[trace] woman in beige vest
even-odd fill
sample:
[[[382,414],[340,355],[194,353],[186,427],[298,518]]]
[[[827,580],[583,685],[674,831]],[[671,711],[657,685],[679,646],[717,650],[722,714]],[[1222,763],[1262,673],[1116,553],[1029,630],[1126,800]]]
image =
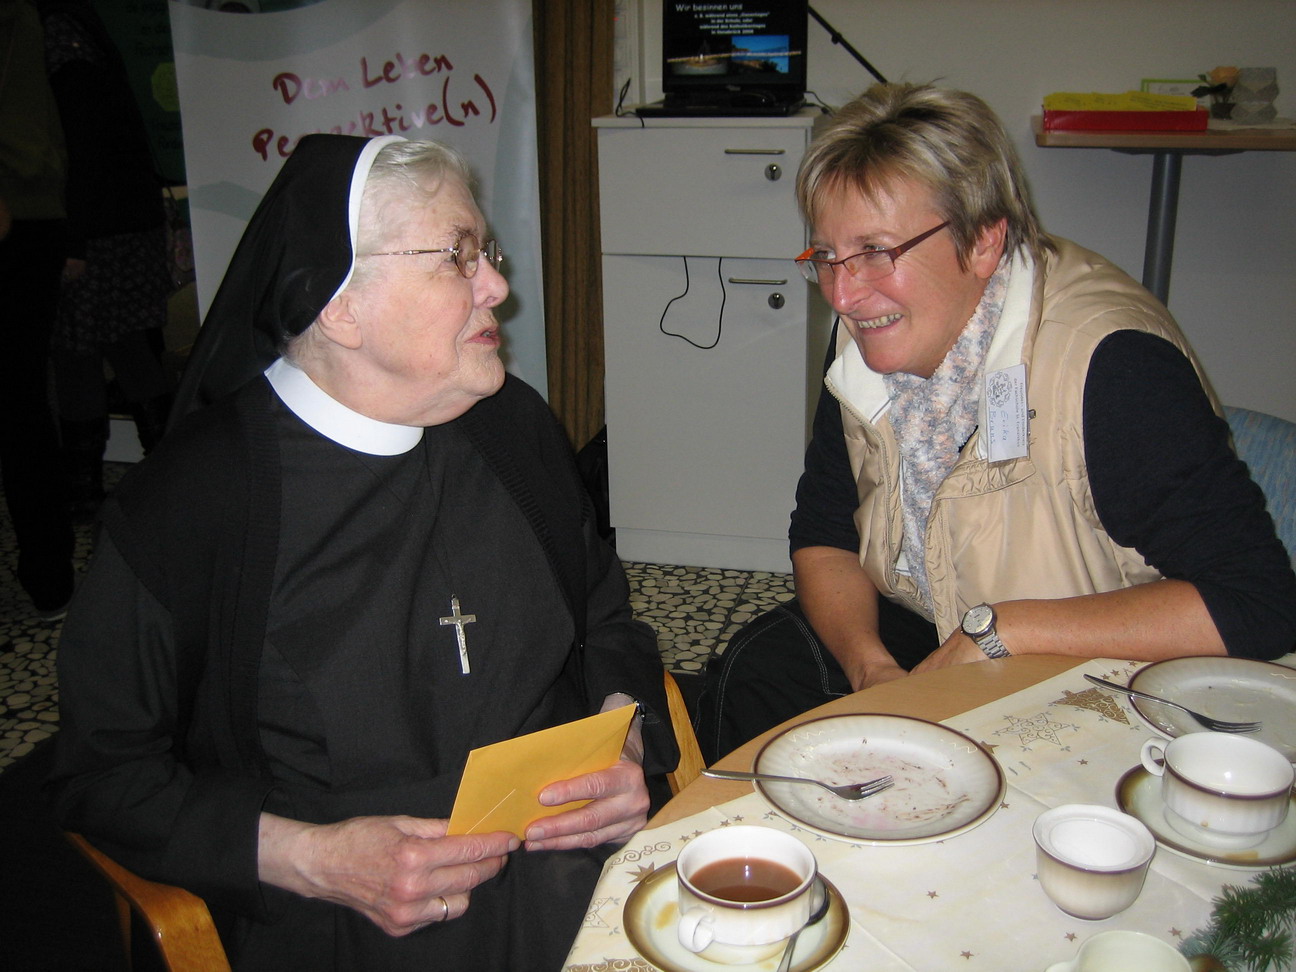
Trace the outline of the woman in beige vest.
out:
[[[796,262],[837,313],[836,336],[790,530],[797,597],[738,633],[709,670],[700,729],[705,755],[713,759],[766,728],[838,695],[919,671],[1013,654],[1040,653],[1153,660],[1196,653],[1276,658],[1296,644],[1296,578],[1255,485],[1232,450],[1218,403],[1190,347],[1163,305],[1105,258],[1041,232],[1013,146],[989,106],[971,94],[927,86],[879,84],[838,112],[808,151],[798,175],[798,198],[812,243]]]

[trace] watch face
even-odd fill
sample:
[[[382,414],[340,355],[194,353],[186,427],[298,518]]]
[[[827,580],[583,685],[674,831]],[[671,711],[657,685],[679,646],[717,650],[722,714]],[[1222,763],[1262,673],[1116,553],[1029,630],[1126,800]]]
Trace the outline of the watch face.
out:
[[[963,622],[964,631],[971,636],[975,637],[984,633],[992,626],[994,617],[992,608],[988,605],[982,604],[973,607],[965,614]]]

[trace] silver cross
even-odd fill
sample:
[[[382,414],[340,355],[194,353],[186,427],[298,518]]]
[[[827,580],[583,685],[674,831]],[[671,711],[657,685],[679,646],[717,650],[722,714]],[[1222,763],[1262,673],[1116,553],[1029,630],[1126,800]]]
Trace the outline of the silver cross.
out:
[[[475,614],[463,615],[460,611],[460,604],[457,596],[452,596],[451,601],[452,614],[438,619],[441,626],[455,625],[462,674],[470,674],[470,667],[466,634],[464,628],[466,624],[473,623],[477,620]]]

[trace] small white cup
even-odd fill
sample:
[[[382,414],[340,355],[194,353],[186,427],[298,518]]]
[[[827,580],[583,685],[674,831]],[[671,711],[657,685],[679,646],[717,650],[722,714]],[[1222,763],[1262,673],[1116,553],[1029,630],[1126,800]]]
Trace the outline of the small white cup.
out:
[[[805,925],[810,913],[810,889],[818,872],[814,855],[800,840],[785,832],[758,826],[734,826],[713,830],[693,838],[680,853],[676,863],[680,917],[677,929],[681,946],[709,960],[723,964],[751,964],[780,952],[787,937]],[[740,860],[763,862],[791,872],[775,896],[751,901],[717,895],[717,885],[695,883],[713,873],[707,866]]]
[[[1104,932],[1091,937],[1080,948],[1075,959],[1050,966],[1045,972],[1190,972],[1191,966],[1185,957],[1164,941],[1139,932],[1118,930]]]
[[[1293,781],[1293,768],[1284,755],[1263,742],[1240,735],[1212,732],[1194,732],[1167,741],[1157,738],[1147,739],[1141,750],[1141,762],[1148,772],[1162,777],[1161,794],[1167,823],[1182,835],[1200,843],[1224,849],[1244,849],[1258,845],[1287,815]]]
[[[1102,920],[1128,908],[1138,898],[1155,848],[1155,839],[1146,826],[1134,817],[1103,806],[1071,804],[1049,810],[1038,816],[1032,829],[1037,847],[1037,875],[1043,890],[1060,910],[1074,917],[1087,920]]]

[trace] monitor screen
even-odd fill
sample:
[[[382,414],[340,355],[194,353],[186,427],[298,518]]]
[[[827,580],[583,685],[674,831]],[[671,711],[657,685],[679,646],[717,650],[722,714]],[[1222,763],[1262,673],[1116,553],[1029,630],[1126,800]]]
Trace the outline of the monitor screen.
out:
[[[667,98],[719,96],[756,93],[781,101],[799,100],[806,86],[807,0],[702,0],[698,2],[664,0],[662,86]]]

